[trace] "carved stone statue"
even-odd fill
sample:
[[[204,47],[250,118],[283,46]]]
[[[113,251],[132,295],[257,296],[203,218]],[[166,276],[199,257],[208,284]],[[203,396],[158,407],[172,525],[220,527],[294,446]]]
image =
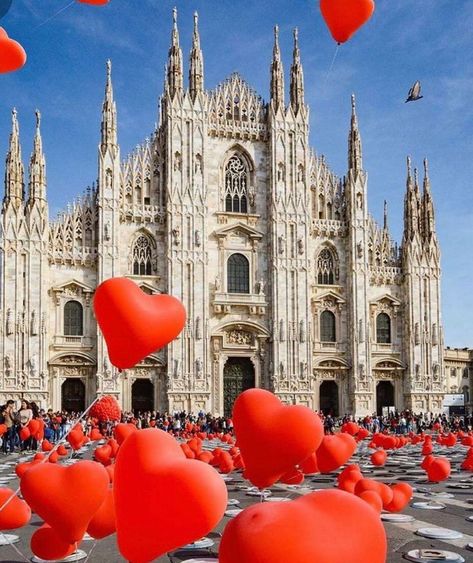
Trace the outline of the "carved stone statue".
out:
[[[195,243],[196,247],[200,247],[201,245],[201,235],[200,230],[196,229],[195,232]]]
[[[299,237],[297,242],[298,252],[301,255],[305,254],[304,253],[304,242],[302,238],[303,237]]]
[[[265,283],[266,282],[262,279],[258,282],[259,294],[260,295],[264,295]]]
[[[358,328],[358,339],[360,343],[364,343],[365,339],[365,333],[362,319],[359,319]]]
[[[215,279],[215,291],[218,292],[221,290],[221,281],[219,277],[217,276]]]
[[[179,227],[177,227],[172,230],[172,235],[174,240],[174,244],[177,246],[180,244],[181,240],[180,235],[180,231]]]
[[[37,354],[33,354],[30,359],[29,361],[31,376],[33,377],[37,377],[38,373],[38,356]]]
[[[31,335],[36,336],[38,333],[38,324],[36,312],[34,309],[31,314]]]
[[[283,319],[281,319],[280,322],[279,334],[281,343],[282,342],[285,341],[285,324]]]
[[[181,363],[179,359],[175,359],[174,362],[174,371],[173,375],[176,380],[179,376],[180,367]]]
[[[306,333],[305,324],[304,320],[301,320],[299,324],[299,339],[301,343],[304,343],[306,339]]]
[[[9,355],[5,355],[4,360],[5,370],[10,370],[12,366],[11,361],[11,359]]]
[[[307,379],[308,366],[307,362],[300,362],[301,378],[303,380]]]
[[[248,190],[248,193],[249,203],[251,207],[254,207],[255,205],[256,190],[254,186],[250,186]]]
[[[201,322],[200,316],[199,315],[196,319],[195,324],[195,334],[196,340],[200,340],[202,339],[202,335]]]
[[[196,371],[197,377],[199,380],[202,376],[203,367],[203,363],[201,359],[199,357],[196,361]]]
[[[278,251],[280,255],[284,254],[284,249],[285,239],[284,235],[280,235],[278,238]]]
[[[10,308],[7,309],[6,318],[6,333],[7,335],[11,335],[13,333],[12,318],[12,313]]]
[[[107,355],[104,356],[103,365],[103,370],[104,374],[109,375],[110,375],[111,371],[111,369],[108,357]]]
[[[108,220],[105,225],[104,228],[104,237],[106,241],[110,241],[111,239],[111,222],[112,221]]]

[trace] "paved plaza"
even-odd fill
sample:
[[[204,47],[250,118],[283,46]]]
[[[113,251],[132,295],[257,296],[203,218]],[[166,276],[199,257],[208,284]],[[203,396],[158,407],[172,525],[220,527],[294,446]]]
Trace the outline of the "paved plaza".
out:
[[[468,449],[459,445],[449,449],[435,446],[434,454],[448,456],[452,463],[452,474],[448,480],[440,484],[428,484],[424,472],[419,465],[422,458],[419,446],[408,446],[390,453],[385,467],[375,468],[369,462],[369,456],[365,444],[360,447],[360,453],[352,458],[351,462],[359,462],[365,476],[389,483],[406,480],[416,489],[410,506],[401,514],[412,517],[409,522],[385,523],[389,544],[388,563],[399,563],[407,560],[403,557],[409,551],[419,549],[429,549],[450,551],[461,555],[465,561],[473,561],[473,552],[467,548],[469,543],[473,548],[473,521],[468,521],[468,517],[473,517],[473,474],[459,469]],[[231,517],[229,512],[217,528],[207,536],[213,545],[207,548],[180,550],[158,559],[158,563],[176,563],[190,560],[199,561],[216,558],[221,533]],[[311,491],[335,486],[335,473],[328,475],[319,475],[308,477],[302,486],[277,485],[272,487],[270,497],[296,498]],[[235,472],[225,477],[230,499],[228,510],[233,511],[261,501],[259,496],[252,496],[251,484],[242,479],[240,472]],[[31,560],[32,555],[28,544],[33,532],[42,522],[34,515],[31,524],[17,532],[21,539],[14,547],[9,545],[0,547],[0,561],[5,563]],[[87,554],[89,562],[120,562],[125,561],[118,553],[115,542],[115,535],[97,542],[93,540],[83,541],[79,547]],[[18,459],[26,457],[16,454],[0,458],[0,484],[16,489],[18,481],[14,473],[14,466]],[[415,533],[422,528],[446,528],[462,535],[456,539],[437,540],[424,538]],[[76,457],[90,458],[93,447],[89,447]],[[228,447],[214,442],[204,442],[204,448],[211,449],[217,446]],[[424,508],[416,508],[416,503],[424,503]],[[445,559],[445,561],[461,561],[461,559]],[[334,537],[334,550],[338,541]],[[139,508],[135,515],[140,518]],[[364,524],[360,523],[360,534]]]

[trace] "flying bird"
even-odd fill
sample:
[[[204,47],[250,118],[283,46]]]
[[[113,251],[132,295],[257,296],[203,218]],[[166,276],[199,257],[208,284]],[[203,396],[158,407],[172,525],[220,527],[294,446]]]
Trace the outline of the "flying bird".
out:
[[[413,101],[416,101],[424,97],[420,95],[421,91],[421,86],[420,81],[416,81],[412,87],[410,88],[407,99],[406,99],[405,103]]]

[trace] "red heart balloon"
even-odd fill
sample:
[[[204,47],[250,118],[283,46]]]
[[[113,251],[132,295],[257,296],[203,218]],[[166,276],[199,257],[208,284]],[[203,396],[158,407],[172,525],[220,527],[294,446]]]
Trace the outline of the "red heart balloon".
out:
[[[401,512],[408,504],[412,498],[413,494],[413,489],[409,484],[404,482],[400,482],[392,486],[391,488],[393,492],[393,498],[391,502],[384,507],[388,512]]]
[[[147,295],[132,281],[126,278],[113,278],[104,282],[97,288],[94,298],[94,309],[97,320],[107,344],[111,363],[120,369],[131,368],[148,355],[164,347],[178,336],[184,327],[186,319],[186,312],[181,302],[173,296],[161,294],[157,295]]]
[[[225,482],[212,467],[197,460],[187,460],[175,439],[161,430],[148,429],[130,434],[120,448],[115,462],[114,491],[118,547],[124,558],[135,563],[149,562],[174,549],[199,539],[213,529],[221,519],[227,506],[228,495]]]
[[[68,467],[43,463],[28,470],[21,479],[21,491],[26,501],[34,511],[60,535],[64,541],[71,544],[81,540],[84,535],[90,521],[105,499],[109,486],[109,477],[104,467],[96,462],[85,460]]]
[[[101,539],[110,535],[116,531],[115,512],[115,508],[113,491],[110,487],[104,501],[90,522],[87,529],[87,533],[95,539]]]
[[[254,485],[260,488],[271,486],[286,473],[305,460],[317,449],[323,439],[323,427],[319,416],[306,406],[286,406],[271,392],[256,388],[247,390],[240,394],[234,404],[233,413],[234,430],[245,466],[245,475]]]
[[[366,490],[359,494],[358,497],[368,503],[371,507],[375,509],[378,514],[382,513],[383,507],[383,503],[381,498],[378,493],[372,490]]]
[[[20,499],[18,497],[14,491],[8,488],[0,488],[0,507],[3,507],[0,513],[0,531],[16,529],[23,527],[30,521],[31,515],[31,510],[27,503]],[[4,505],[8,500],[8,503],[5,507]]]
[[[103,5],[107,4],[110,0],[76,0],[80,3],[83,3],[93,5]]]
[[[61,560],[71,555],[76,551],[77,547],[76,543],[71,544],[67,542],[52,528],[47,524],[45,524],[34,532],[31,538],[30,546],[33,553],[39,558],[43,560]]]
[[[373,453],[370,458],[371,459],[371,463],[376,466],[384,466],[387,460],[387,454],[385,450],[381,449]]]
[[[432,458],[426,469],[429,481],[436,482],[440,482],[445,480],[449,477],[451,472],[451,468],[450,461],[446,458],[439,457],[437,458]]]
[[[385,531],[378,514],[370,505],[353,495],[338,490],[324,490],[308,494],[294,501],[275,503],[260,503],[249,507],[228,523],[224,531],[219,550],[219,563],[285,563],[292,562],[341,563],[386,563],[387,544]],[[360,534],[360,522],[364,524]]]
[[[321,473],[328,473],[345,464],[351,457],[355,453],[357,446],[355,439],[350,435],[346,433],[331,435],[324,436],[321,445],[316,451],[318,466]]]
[[[338,486],[341,489],[347,492],[354,493],[357,482],[364,478],[358,465],[354,464],[349,466],[348,466],[337,476]]]
[[[8,37],[6,31],[0,27],[0,73],[6,73],[18,70],[26,64],[26,54],[22,46],[16,41]]]
[[[370,479],[363,478],[356,483],[354,491],[356,495],[360,495],[363,491],[373,491],[377,493],[380,497],[382,501],[384,508],[391,503],[393,499],[393,489],[384,483]]]
[[[339,43],[344,43],[363,25],[371,18],[375,8],[375,4],[373,0],[320,0],[320,7],[322,15],[334,39]]]
[[[114,435],[119,445],[121,445],[129,435],[137,431],[137,427],[133,424],[129,423],[118,423],[114,429]]]
[[[112,452],[112,448],[107,444],[104,445],[96,448],[94,452],[94,456],[95,460],[104,465],[106,465],[110,464],[110,459]]]

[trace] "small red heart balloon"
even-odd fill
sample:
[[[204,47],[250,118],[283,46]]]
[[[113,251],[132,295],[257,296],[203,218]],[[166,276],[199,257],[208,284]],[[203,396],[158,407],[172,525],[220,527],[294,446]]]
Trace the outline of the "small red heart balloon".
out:
[[[373,0],[320,0],[320,7],[322,15],[334,39],[339,43],[344,43],[363,25],[371,18],[375,8],[375,4]]]
[[[401,512],[408,504],[412,498],[413,494],[413,490],[409,483],[401,482],[396,484],[391,487],[393,491],[393,498],[391,502],[384,507],[388,512]]]
[[[52,528],[47,524],[45,524],[34,532],[31,538],[30,547],[35,556],[43,560],[60,560],[64,559],[75,552],[77,548],[77,544],[75,543],[71,544],[67,542]]]
[[[6,31],[0,27],[0,73],[6,73],[18,70],[26,64],[26,53],[20,43],[8,37]]]
[[[285,474],[304,461],[319,447],[323,437],[323,426],[319,417],[309,408],[301,405],[286,406],[272,393],[262,389],[254,388],[241,393],[235,402],[233,410],[234,429],[245,466],[245,475],[254,485],[260,488],[271,486]]]
[[[357,446],[355,439],[350,435],[346,433],[330,435],[324,436],[321,445],[316,451],[318,466],[321,473],[328,473],[345,464],[351,457],[355,453]]]
[[[147,295],[132,281],[126,278],[112,278],[104,282],[97,288],[94,298],[94,309],[97,320],[106,342],[111,363],[120,369],[131,368],[150,354],[164,347],[178,336],[184,327],[186,319],[186,312],[181,302],[173,296],[163,294],[155,295]]]
[[[109,488],[109,475],[102,465],[92,461],[85,460],[68,467],[52,464],[41,464],[33,467],[24,474],[21,480],[21,491],[23,496],[32,509],[36,513],[46,522],[51,525],[64,541],[70,544],[80,541],[83,537],[90,521],[103,502]]]
[[[343,563],[385,563],[387,552],[386,534],[377,512],[366,502],[353,495],[338,490],[321,490],[288,502],[260,503],[249,507],[228,523],[224,531],[219,550],[219,563],[286,563],[290,562]],[[360,534],[360,522],[364,531]]]
[[[197,540],[212,530],[222,518],[227,505],[228,496],[225,482],[212,467],[197,460],[188,460],[174,438],[161,430],[147,429],[132,433],[121,446],[116,459],[114,477],[114,493],[118,544],[120,552],[126,560],[141,563],[149,562],[172,550]]]
[[[387,454],[385,450],[381,449],[373,453],[370,458],[371,459],[371,463],[376,466],[384,466],[387,460]]]
[[[80,3],[83,3],[93,5],[104,5],[108,3],[109,3],[110,0],[76,0]]]
[[[0,512],[0,531],[10,530],[20,528],[26,525],[30,521],[31,515],[31,510],[27,503],[20,499],[18,497],[14,491],[8,488],[0,488],[0,507],[3,507]],[[4,505],[8,500],[8,503],[5,507]]]
[[[451,466],[450,462],[447,458],[439,457],[437,458],[433,457],[428,465],[425,469],[426,469],[429,481],[436,482],[440,482],[446,480],[450,476],[451,470]]]

